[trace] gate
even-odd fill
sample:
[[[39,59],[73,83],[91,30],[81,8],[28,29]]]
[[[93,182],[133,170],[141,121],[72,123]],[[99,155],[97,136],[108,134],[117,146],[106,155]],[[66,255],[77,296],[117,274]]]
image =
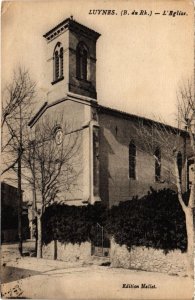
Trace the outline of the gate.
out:
[[[109,256],[110,252],[110,241],[105,230],[103,226],[102,226],[98,223],[97,223],[94,229],[94,237],[92,243],[92,254],[96,256],[105,257]]]

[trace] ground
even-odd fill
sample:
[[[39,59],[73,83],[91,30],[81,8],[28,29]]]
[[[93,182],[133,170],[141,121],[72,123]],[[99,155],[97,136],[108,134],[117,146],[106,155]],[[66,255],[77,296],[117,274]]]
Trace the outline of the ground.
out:
[[[109,266],[100,266],[96,264],[89,265],[80,263],[72,264],[64,262],[27,257],[19,258],[16,244],[2,245],[2,298],[60,299],[129,299],[181,299],[185,300],[192,299],[193,291],[193,280],[186,277],[171,276],[166,274],[133,270],[128,270],[117,268],[112,268]],[[25,250],[30,249],[30,243],[25,243]],[[145,284],[151,287],[141,288],[142,284]]]

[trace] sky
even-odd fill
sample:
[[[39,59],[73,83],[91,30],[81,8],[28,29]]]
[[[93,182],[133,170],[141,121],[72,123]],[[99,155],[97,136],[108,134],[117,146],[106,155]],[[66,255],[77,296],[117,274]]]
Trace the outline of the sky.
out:
[[[46,100],[47,85],[45,81],[46,65],[46,42],[42,35],[71,15],[78,22],[102,34],[97,43],[97,87],[98,103],[134,114],[154,119],[163,119],[165,123],[176,125],[177,108],[176,93],[178,86],[193,75],[193,60],[194,56],[193,39],[193,13],[193,2],[188,0],[157,1],[149,0],[127,0],[110,0],[106,1],[89,0],[30,1],[5,1],[2,6],[2,89],[11,80],[13,72],[19,65],[28,69],[33,80],[37,81],[37,89],[38,107]],[[97,9],[115,10],[115,15],[105,15],[97,14]],[[174,17],[170,15],[170,11],[175,11],[181,14]],[[141,10],[146,10],[147,15],[140,15]],[[90,10],[95,10],[96,14],[89,14]],[[125,15],[120,14],[125,10],[129,12]],[[137,16],[132,12],[137,11]],[[165,9],[166,15],[162,15]]]

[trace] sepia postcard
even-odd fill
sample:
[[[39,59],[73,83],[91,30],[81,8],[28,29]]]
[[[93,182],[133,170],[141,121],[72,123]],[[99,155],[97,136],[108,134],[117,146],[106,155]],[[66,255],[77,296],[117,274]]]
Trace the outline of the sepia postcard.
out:
[[[195,114],[194,81],[194,6],[193,0],[31,0],[21,1],[2,1],[1,12],[2,23],[1,98],[1,253],[1,299],[13,299],[138,300],[185,300],[194,298],[194,217],[195,195]]]

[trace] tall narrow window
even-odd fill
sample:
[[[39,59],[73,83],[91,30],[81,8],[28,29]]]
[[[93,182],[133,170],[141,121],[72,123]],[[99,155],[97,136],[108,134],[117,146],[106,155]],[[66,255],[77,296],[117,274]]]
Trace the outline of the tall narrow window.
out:
[[[131,141],[129,145],[129,178],[136,179],[136,147],[133,141]]]
[[[55,61],[54,64],[55,64],[54,68],[55,66],[55,71],[54,80],[57,80],[59,77],[59,55],[58,51],[55,51],[55,59],[54,57]]]
[[[64,76],[63,75],[63,48],[60,48],[60,77]]]
[[[182,156],[181,152],[178,152],[177,157],[177,162],[179,177],[181,183],[182,173]]]
[[[54,76],[53,80],[54,82],[59,80],[62,79],[63,79],[63,46],[62,48],[61,43],[58,42],[56,45],[56,46],[54,50],[53,61],[54,59],[54,71],[53,78]]]
[[[161,152],[159,148],[156,148],[154,155],[155,155],[155,181],[158,182],[160,181],[161,175]]]
[[[85,44],[81,42],[81,43],[78,44],[76,52],[76,74],[79,79],[87,80],[87,64],[88,54],[88,50]]]

